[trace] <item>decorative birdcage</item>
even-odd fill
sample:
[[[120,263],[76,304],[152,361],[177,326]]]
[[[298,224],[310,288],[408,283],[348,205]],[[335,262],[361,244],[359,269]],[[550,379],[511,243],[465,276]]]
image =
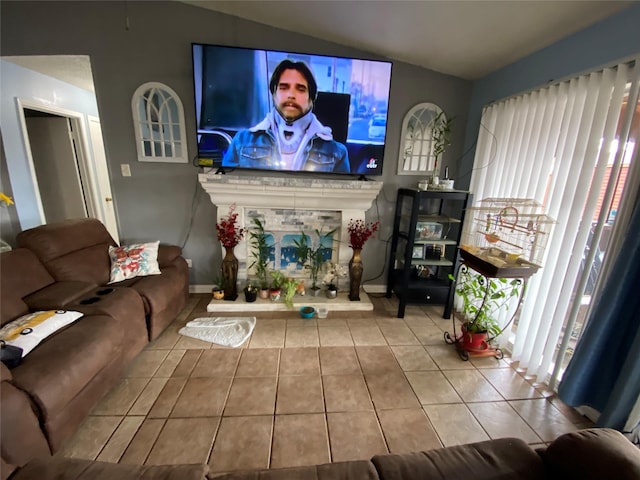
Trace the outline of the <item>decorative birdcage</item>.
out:
[[[478,206],[468,208],[460,244],[462,256],[470,254],[489,263],[490,268],[495,267],[490,273],[507,273],[511,270],[529,268],[533,274],[542,264],[545,250],[555,221],[544,213],[543,206],[532,199],[502,198],[487,198],[479,202]],[[514,276],[523,273],[514,270]]]

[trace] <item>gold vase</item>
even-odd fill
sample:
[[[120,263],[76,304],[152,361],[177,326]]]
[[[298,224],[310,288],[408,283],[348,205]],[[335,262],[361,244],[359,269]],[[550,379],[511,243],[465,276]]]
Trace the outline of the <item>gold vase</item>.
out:
[[[224,281],[224,299],[233,301],[238,297],[237,288],[237,279],[239,263],[233,252],[233,247],[225,247],[226,252],[222,262],[222,274]]]
[[[360,296],[359,296],[363,270],[363,265],[361,259],[361,249],[355,248],[353,250],[353,255],[349,263],[349,278],[350,282],[349,299],[352,301],[360,301]]]

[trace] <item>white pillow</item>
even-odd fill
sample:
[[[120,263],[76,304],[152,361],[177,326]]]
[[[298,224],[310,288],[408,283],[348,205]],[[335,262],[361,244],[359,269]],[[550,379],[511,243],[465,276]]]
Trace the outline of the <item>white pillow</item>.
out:
[[[7,344],[22,348],[23,350],[22,356],[23,358],[42,341],[60,329],[83,316],[83,313],[75,311],[54,310],[34,312],[23,316],[7,324],[0,329],[0,339],[4,340]]]
[[[111,261],[110,283],[118,282],[139,276],[153,275],[162,274],[157,261],[159,241],[147,243],[134,244],[127,246],[113,247],[109,246],[109,254]]]

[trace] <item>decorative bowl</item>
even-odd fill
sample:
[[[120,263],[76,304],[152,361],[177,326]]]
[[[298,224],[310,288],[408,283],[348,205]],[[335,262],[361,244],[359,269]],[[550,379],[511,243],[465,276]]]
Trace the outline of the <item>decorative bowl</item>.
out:
[[[303,306],[305,307],[301,307],[299,312],[300,312],[301,317],[307,319],[312,318],[315,314],[315,310],[313,307],[307,306]]]

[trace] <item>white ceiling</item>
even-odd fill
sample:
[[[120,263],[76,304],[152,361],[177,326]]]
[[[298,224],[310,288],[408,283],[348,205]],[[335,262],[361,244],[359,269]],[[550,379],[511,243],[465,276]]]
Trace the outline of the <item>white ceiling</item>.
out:
[[[477,79],[551,44],[615,13],[634,3],[610,0],[602,1],[531,1],[527,0],[493,1],[476,0],[466,1],[451,0],[377,1],[366,0],[228,1],[197,0],[183,2],[291,31],[349,46],[368,52],[470,80]]]
[[[635,3],[631,1],[574,1],[512,0],[508,1],[460,0],[417,0],[413,1],[395,0],[302,0],[226,1],[196,0],[182,2],[352,47],[391,59],[405,62],[470,80],[479,78],[530,54],[607,17]],[[85,89],[94,91],[89,56],[64,55],[60,56],[30,56],[1,58]]]

